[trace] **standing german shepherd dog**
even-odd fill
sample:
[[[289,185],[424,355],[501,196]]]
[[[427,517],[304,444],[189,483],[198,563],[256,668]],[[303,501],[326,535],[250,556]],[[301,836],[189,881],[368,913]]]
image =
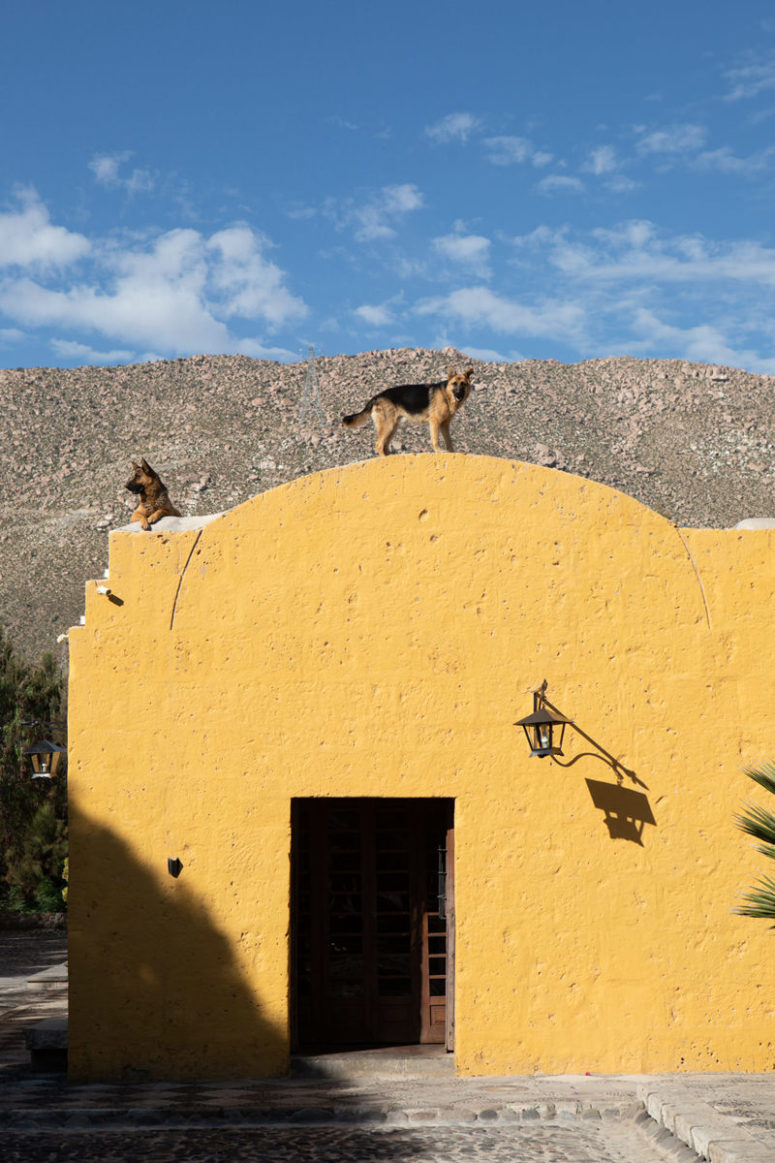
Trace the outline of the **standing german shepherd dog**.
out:
[[[140,465],[132,461],[134,472],[125,487],[132,493],[139,495],[140,501],[130,520],[140,522],[142,527],[146,531],[163,516],[182,516],[171,502],[166,488],[159,476],[151,467],[143,457]]]
[[[429,384],[401,385],[389,388],[372,397],[359,412],[342,416],[343,426],[350,428],[362,425],[371,417],[377,431],[376,452],[385,457],[390,450],[390,442],[400,421],[405,417],[414,423],[429,423],[432,446],[436,452],[440,451],[438,436],[441,431],[447,450],[453,451],[449,428],[451,419],[470,394],[473,368],[468,368],[463,374],[456,374],[454,367],[450,367],[447,380]]]

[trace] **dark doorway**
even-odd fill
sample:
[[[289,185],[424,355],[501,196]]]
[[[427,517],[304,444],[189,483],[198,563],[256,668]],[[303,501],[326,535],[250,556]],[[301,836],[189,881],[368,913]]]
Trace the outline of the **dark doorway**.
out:
[[[453,918],[453,800],[444,799],[294,799],[292,807],[292,924],[293,1042],[302,1049],[355,1045],[445,1043],[451,1049],[451,1005]]]

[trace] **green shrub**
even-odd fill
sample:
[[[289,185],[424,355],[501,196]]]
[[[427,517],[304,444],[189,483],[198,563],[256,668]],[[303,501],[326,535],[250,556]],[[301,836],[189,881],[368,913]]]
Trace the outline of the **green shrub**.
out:
[[[56,721],[65,719],[65,686],[53,655],[45,655],[39,664],[32,666],[18,659],[6,638],[0,630],[0,909],[28,911],[57,911],[63,908],[61,890],[64,883],[63,870],[67,852],[66,756],[62,756],[56,778],[51,781],[32,781],[30,760],[21,753],[25,745],[51,732],[45,728],[27,728],[22,725],[29,720]]]

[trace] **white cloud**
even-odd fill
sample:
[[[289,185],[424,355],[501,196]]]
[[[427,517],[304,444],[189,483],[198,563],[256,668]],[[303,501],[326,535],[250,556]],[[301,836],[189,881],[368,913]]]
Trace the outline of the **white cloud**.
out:
[[[771,374],[775,369],[775,328],[769,307],[775,282],[775,251],[756,240],[713,240],[702,235],[669,233],[648,220],[634,220],[586,231],[542,226],[512,240],[521,283],[534,285],[539,298],[540,324],[553,325],[555,312],[545,305],[560,303],[570,314],[571,328],[558,327],[549,337],[559,343],[569,343],[585,357],[615,352],[690,359],[742,367]],[[510,323],[526,324],[510,303],[490,302],[480,294],[475,302],[443,305],[461,308],[471,325],[503,330]]]
[[[345,222],[352,222],[355,226],[355,240],[360,241],[373,241],[393,237],[396,233],[396,222],[409,213],[423,207],[423,196],[415,185],[408,183],[384,187],[371,196],[367,202],[358,208],[350,204],[345,208],[343,217]]]
[[[302,301],[290,294],[284,285],[284,276],[280,268],[265,258],[262,252],[269,244],[265,237],[255,232],[244,223],[215,233],[206,244],[207,250],[214,253],[217,257],[209,272],[210,285],[220,296],[219,302],[220,312],[227,317],[262,318],[275,327],[294,319],[303,317],[307,310]]]
[[[488,151],[487,159],[493,164],[499,166],[508,166],[528,162],[537,168],[542,168],[552,161],[553,155],[545,151],[536,150],[529,139],[517,136],[497,136],[484,139],[484,144]]]
[[[96,286],[80,284],[65,291],[49,289],[26,278],[0,289],[0,306],[9,316],[30,326],[66,327],[90,330],[136,347],[149,346],[159,351],[176,352],[232,350],[232,344],[227,327],[213,316],[202,301],[203,280],[194,272],[188,272],[177,280],[129,275],[118,279],[112,289],[105,291]]]
[[[724,99],[730,101],[755,98],[761,93],[775,89],[775,59],[771,56],[768,60],[756,59],[752,57],[745,63],[728,70],[724,75],[732,87]]]
[[[365,323],[371,326],[377,327],[386,326],[392,324],[394,320],[393,315],[387,305],[368,305],[364,304],[355,309],[354,314]]]
[[[181,354],[199,351],[240,351],[263,354],[268,350],[258,338],[241,338],[232,334],[224,321],[236,316],[259,321],[270,329],[303,316],[307,307],[285,290],[283,273],[263,256],[266,239],[240,224],[206,238],[195,230],[172,230],[158,237],[148,249],[108,246],[93,250],[89,279],[72,283],[65,289],[23,275],[0,282],[0,307],[12,321],[31,327],[48,327],[86,330],[135,349]]]
[[[83,235],[70,232],[65,228],[51,223],[48,211],[32,189],[23,189],[18,194],[19,209],[0,213],[0,268],[14,266],[33,269],[46,270],[53,268],[64,268],[89,253],[91,244]]]
[[[643,220],[631,220],[610,228],[591,231],[585,240],[571,240],[566,232],[552,232],[538,238],[547,246],[546,261],[567,276],[596,282],[694,283],[720,287],[733,281],[770,286],[775,286],[775,251],[756,242],[744,241],[728,243],[713,242],[700,235],[662,235],[653,223]]]
[[[295,205],[286,207],[284,211],[287,217],[293,220],[309,220],[316,217],[318,213],[317,209],[311,206]]]
[[[422,278],[427,276],[428,272],[428,264],[424,259],[420,259],[403,255],[397,255],[392,257],[392,263],[394,271],[403,282],[413,278]]]
[[[515,237],[511,240],[514,245],[535,249],[548,244],[562,240],[568,235],[569,227],[556,228],[540,225],[527,234]]]
[[[120,165],[131,157],[131,151],[125,151],[109,155],[95,155],[88,164],[94,174],[97,181],[101,184],[110,186],[118,184],[118,174]]]
[[[423,207],[423,198],[417,187],[411,184],[404,184],[384,187],[382,191],[382,199],[386,213],[393,214],[401,214]]]
[[[330,123],[342,129],[349,131],[357,131],[361,128],[359,124],[349,120],[339,115],[334,115],[327,119]]]
[[[640,184],[634,180],[622,174],[617,174],[606,180],[605,186],[613,192],[618,193],[628,193],[638,188]]]
[[[456,320],[468,327],[486,326],[497,332],[535,338],[540,337],[581,336],[585,322],[584,309],[577,303],[547,299],[538,306],[523,304],[495,293],[486,287],[473,286],[456,290],[447,295],[426,300],[417,304],[416,311],[421,315],[435,315]]]
[[[665,323],[653,311],[644,308],[636,311],[632,321],[634,331],[642,337],[641,347],[645,350],[661,349],[676,357],[692,361],[712,363],[730,367],[757,367],[761,372],[767,367],[770,375],[775,369],[775,360],[761,361],[754,350],[733,347],[719,328],[706,324],[683,328]],[[637,352],[638,344],[631,349]]]
[[[233,339],[230,348],[223,349],[225,353],[232,352],[249,356],[258,359],[267,359],[281,361],[298,361],[299,355],[298,351],[278,346],[269,346],[258,340],[249,338]]]
[[[703,147],[707,137],[707,129],[699,124],[682,123],[661,129],[646,132],[644,127],[640,127],[636,130],[640,135],[636,144],[640,154],[683,154],[697,151]]]
[[[557,174],[548,175],[539,182],[536,188],[539,192],[544,194],[565,193],[580,193],[584,191],[584,185],[582,181],[575,177]]]
[[[618,163],[615,150],[612,146],[605,145],[592,150],[584,166],[585,171],[590,172],[597,176],[609,174],[615,171],[618,167]]]
[[[425,129],[425,135],[440,144],[455,140],[466,142],[471,133],[480,128],[480,120],[470,113],[461,112],[450,114]]]
[[[493,349],[473,347],[468,346],[466,349],[466,354],[469,358],[486,362],[515,362],[522,358],[520,355],[512,353],[506,354]]]
[[[441,255],[450,260],[461,265],[469,267],[479,277],[486,278],[490,274],[488,261],[490,252],[491,243],[488,238],[478,235],[457,232],[452,234],[432,239],[433,248]]]
[[[503,166],[523,163],[528,160],[532,152],[532,145],[528,139],[514,136],[498,136],[485,139],[484,143],[489,151],[488,160],[496,165]]]
[[[89,163],[89,167],[93,173],[98,183],[109,188],[121,188],[130,194],[149,192],[155,187],[155,179],[150,171],[136,168],[127,176],[120,175],[120,170],[123,164],[129,160],[133,155],[132,151],[121,151],[111,154],[99,154],[94,156]]]
[[[17,328],[0,328],[0,343],[7,344],[13,344],[21,341],[27,337],[24,332]]]
[[[699,168],[717,170],[724,173],[751,176],[771,167],[775,158],[775,147],[771,146],[743,158],[736,156],[729,147],[722,147],[715,150],[702,152],[697,157],[695,163]]]
[[[81,360],[84,365],[103,365],[117,363],[125,363],[131,361],[136,354],[130,350],[121,349],[109,351],[98,351],[80,342],[57,339],[51,339],[51,346],[57,355],[66,360]]]
[[[680,358],[741,367],[772,374],[775,370],[775,328],[769,308],[775,283],[775,251],[754,240],[712,240],[698,233],[671,234],[648,220],[635,219],[587,231],[543,225],[512,240],[520,285],[531,291],[512,293],[482,285],[469,285],[415,303],[415,314],[434,317],[442,334],[464,333],[484,359],[498,346],[491,341],[495,335],[507,335],[515,349],[536,339],[574,351],[583,359],[627,350],[634,355]]]

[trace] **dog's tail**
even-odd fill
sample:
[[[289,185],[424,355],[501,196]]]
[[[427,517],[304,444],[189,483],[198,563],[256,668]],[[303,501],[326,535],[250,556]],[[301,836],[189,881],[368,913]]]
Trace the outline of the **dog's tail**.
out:
[[[374,403],[374,398],[371,398],[361,411],[355,413],[342,416],[341,421],[344,426],[348,428],[357,427],[366,423],[371,415],[372,407]]]

